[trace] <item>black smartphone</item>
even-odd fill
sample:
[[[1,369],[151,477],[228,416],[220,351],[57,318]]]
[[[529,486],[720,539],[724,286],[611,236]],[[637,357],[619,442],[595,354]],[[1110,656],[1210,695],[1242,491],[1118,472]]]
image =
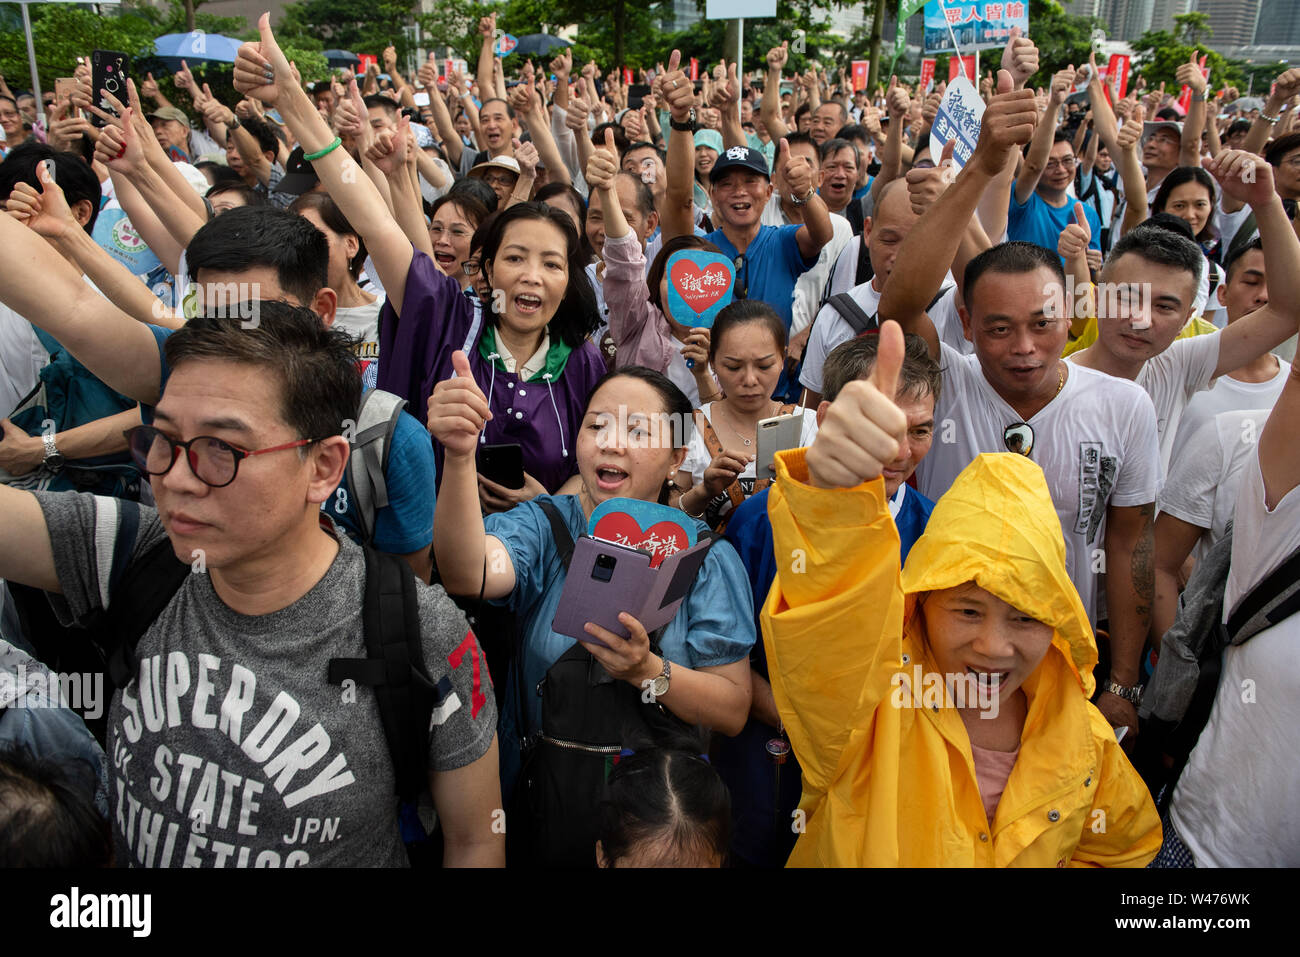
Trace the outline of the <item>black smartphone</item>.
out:
[[[115,111],[103,97],[102,92],[106,91],[125,104],[128,100],[128,95],[126,82],[130,71],[130,59],[128,54],[114,51],[94,50],[92,54],[92,94],[94,104],[106,112],[116,115]],[[99,128],[105,125],[104,120],[92,114],[92,123]]]
[[[478,454],[478,472],[489,480],[506,488],[519,489],[524,487],[524,474],[521,445],[516,444],[483,445]]]

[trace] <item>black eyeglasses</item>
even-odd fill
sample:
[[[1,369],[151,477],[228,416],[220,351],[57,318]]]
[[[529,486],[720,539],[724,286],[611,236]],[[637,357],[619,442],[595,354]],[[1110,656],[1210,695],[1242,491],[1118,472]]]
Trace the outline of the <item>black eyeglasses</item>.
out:
[[[1034,431],[1028,423],[1018,422],[1007,426],[1004,430],[1004,444],[1007,451],[1029,457],[1034,444]]]
[[[181,449],[185,450],[190,469],[198,479],[214,489],[230,485],[236,478],[240,461],[247,457],[302,447],[322,440],[306,439],[258,450],[244,450],[212,436],[199,436],[184,442],[173,440],[154,427],[141,425],[125,431],[129,453],[135,465],[148,475],[157,476],[166,474],[176,462]]]
[[[467,260],[461,262],[461,268],[464,275],[470,277],[476,276],[480,270],[480,262],[473,260]]]
[[[747,293],[747,272],[746,259],[744,254],[739,254],[733,261],[736,273],[736,278],[734,286],[734,298],[741,300],[746,299]]]

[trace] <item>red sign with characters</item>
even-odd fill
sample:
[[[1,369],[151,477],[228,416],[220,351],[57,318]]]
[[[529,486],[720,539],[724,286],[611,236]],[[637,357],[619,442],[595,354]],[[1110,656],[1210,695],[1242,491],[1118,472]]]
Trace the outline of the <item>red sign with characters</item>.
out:
[[[929,90],[929,85],[933,82],[937,62],[935,58],[924,58],[921,62],[921,69],[919,81],[919,85],[922,90]]]
[[[976,59],[974,55],[958,57],[954,56],[949,59],[949,82],[955,79],[962,72],[973,84],[975,81]]]

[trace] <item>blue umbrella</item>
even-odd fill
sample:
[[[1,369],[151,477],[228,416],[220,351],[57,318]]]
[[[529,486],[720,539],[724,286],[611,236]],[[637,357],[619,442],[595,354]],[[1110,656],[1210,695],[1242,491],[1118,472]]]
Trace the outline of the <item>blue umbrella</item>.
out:
[[[559,48],[570,47],[571,42],[562,38],[543,33],[525,35],[518,38],[518,45],[510,52],[530,56],[544,56]]]
[[[324,50],[324,54],[328,65],[332,69],[347,67],[356,68],[360,63],[360,58],[355,54],[347,50],[335,49]]]
[[[175,60],[179,67],[179,60],[229,63],[233,64],[242,41],[217,34],[208,34],[200,31],[170,34],[155,39],[155,51],[156,55],[169,61]]]

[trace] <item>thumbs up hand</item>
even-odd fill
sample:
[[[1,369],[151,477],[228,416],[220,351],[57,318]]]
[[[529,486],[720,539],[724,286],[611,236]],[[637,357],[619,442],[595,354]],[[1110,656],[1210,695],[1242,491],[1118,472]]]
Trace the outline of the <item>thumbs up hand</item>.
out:
[[[1067,225],[1058,238],[1058,253],[1068,264],[1075,256],[1086,255],[1091,238],[1091,231],[1081,202],[1075,202],[1074,207],[1074,222]]]
[[[853,488],[882,474],[884,467],[896,459],[907,431],[907,417],[894,401],[905,350],[904,338],[900,325],[888,320],[880,328],[877,358],[870,379],[853,381],[844,387],[829,408],[812,447],[806,453],[810,484],[820,488]]]
[[[452,356],[455,377],[438,382],[428,402],[428,428],[435,439],[443,445],[448,456],[462,458],[474,456],[481,431],[492,417],[486,397],[473,378],[468,358],[462,351],[455,351]]]

